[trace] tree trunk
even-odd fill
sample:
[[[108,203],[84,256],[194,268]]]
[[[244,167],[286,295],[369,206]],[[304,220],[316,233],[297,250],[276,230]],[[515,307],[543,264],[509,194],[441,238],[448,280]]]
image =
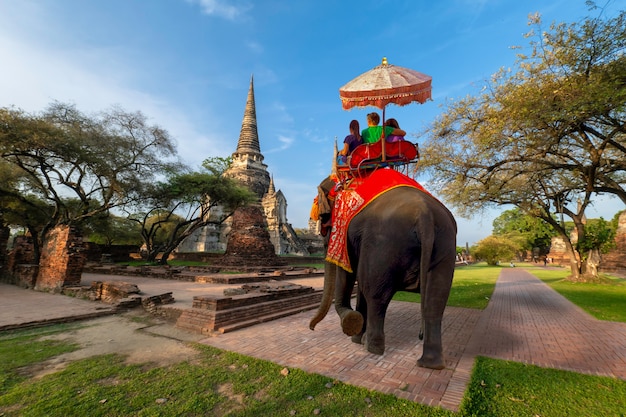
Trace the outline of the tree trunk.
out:
[[[171,252],[172,251],[166,251],[168,252],[163,252],[162,257],[158,260],[158,264],[161,265],[167,265],[168,263],[167,261]]]
[[[156,262],[156,256],[158,255],[158,251],[157,251],[153,249],[149,249],[151,250],[147,250],[146,261],[146,262],[151,263]]]
[[[588,253],[587,259],[584,264],[584,276],[588,279],[593,281],[598,279],[598,268],[601,261],[601,257],[599,249],[591,249]]]
[[[567,250],[569,254],[571,275],[565,279],[576,282],[580,280],[581,273],[581,269],[579,260],[580,258],[579,253],[576,251],[569,238],[565,238],[564,241]]]

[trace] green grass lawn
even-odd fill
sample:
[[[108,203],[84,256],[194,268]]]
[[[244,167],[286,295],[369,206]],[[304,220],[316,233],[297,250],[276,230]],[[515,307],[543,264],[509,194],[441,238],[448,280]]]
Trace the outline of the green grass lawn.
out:
[[[457,307],[484,309],[488,304],[490,298],[494,290],[496,282],[502,268],[499,266],[489,266],[485,263],[456,267],[451,290],[447,305]],[[420,302],[420,294],[404,292],[398,292],[393,299],[399,301],[403,301]]]
[[[199,359],[165,367],[153,367],[145,365],[127,365],[120,355],[104,355],[75,361],[62,370],[37,379],[29,378],[27,368],[64,351],[75,349],[73,345],[58,343],[46,347],[39,340],[38,331],[45,335],[56,331],[54,326],[26,332],[19,331],[0,334],[0,347],[2,351],[2,385],[0,389],[0,416],[230,416],[268,416],[315,415],[315,409],[328,416],[452,416],[450,412],[399,399],[395,397],[334,381],[330,378],[293,369],[286,375],[281,374],[282,367],[273,363],[201,345],[193,345],[202,352]]]
[[[607,321],[626,322],[626,279],[603,274],[603,283],[576,283],[564,280],[570,273],[569,269],[565,268],[548,269],[532,264],[521,263],[516,266],[526,270],[536,276],[560,294],[598,319]],[[502,268],[501,266],[488,266],[485,262],[456,268],[452,288],[447,305],[458,307],[484,309],[487,305],[495,287],[496,282]],[[394,300],[401,301],[420,302],[420,295],[406,292],[399,292],[394,296]]]
[[[624,416],[626,408],[626,382],[613,378],[588,376],[572,372],[549,369],[513,362],[480,357],[476,361],[470,384],[461,407],[461,416],[493,417],[510,416],[583,416],[587,417],[604,416]]]
[[[548,269],[532,267],[528,267],[527,270],[573,303],[580,307],[599,320],[622,322],[626,322],[626,280],[605,274],[602,275],[603,283],[577,283],[564,280],[570,274],[570,270],[566,268],[552,269]]]

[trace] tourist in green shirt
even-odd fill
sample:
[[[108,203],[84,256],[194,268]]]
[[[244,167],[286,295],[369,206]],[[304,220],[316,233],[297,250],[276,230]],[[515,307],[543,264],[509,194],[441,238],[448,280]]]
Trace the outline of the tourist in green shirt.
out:
[[[383,128],[382,126],[379,126],[380,121],[380,117],[377,112],[372,112],[367,115],[368,128],[364,129],[361,134],[363,143],[374,143],[381,139]],[[394,128],[390,126],[384,126],[384,137],[390,135],[405,136],[406,132],[403,130],[398,128]]]

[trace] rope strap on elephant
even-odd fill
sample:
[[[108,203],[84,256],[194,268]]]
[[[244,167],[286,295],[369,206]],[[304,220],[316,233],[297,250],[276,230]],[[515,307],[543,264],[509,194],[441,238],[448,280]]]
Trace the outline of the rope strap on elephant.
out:
[[[357,178],[350,184],[348,188],[339,192],[336,197],[332,214],[332,227],[325,259],[349,272],[353,272],[351,266],[347,251],[347,233],[349,224],[353,217],[369,204],[382,194],[394,188],[406,186],[415,188],[428,193],[419,183],[403,174],[392,169],[378,169],[366,178]]]

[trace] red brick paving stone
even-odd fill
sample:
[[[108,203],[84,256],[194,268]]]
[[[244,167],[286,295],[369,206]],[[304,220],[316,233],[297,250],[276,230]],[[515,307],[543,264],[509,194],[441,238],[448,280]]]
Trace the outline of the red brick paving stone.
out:
[[[418,338],[419,324],[419,304],[402,302],[392,302],[387,315],[386,326],[386,353],[381,356],[368,353],[362,345],[355,344],[341,332],[337,315],[333,311],[311,332],[308,327],[308,323],[314,312],[305,312],[286,318],[206,339],[202,342],[209,345],[272,361],[278,364],[328,376],[346,383],[410,399],[421,398],[423,403],[439,405],[453,373],[451,369],[439,371],[417,367],[417,360],[421,354],[422,345]],[[455,349],[464,349],[470,337],[473,326],[466,323],[477,323],[480,311],[449,307],[444,317],[444,343],[448,342],[452,345],[451,366],[455,366],[463,352]],[[250,349],[251,341],[262,341],[260,349]],[[280,346],[290,348],[280,354],[276,354]]]
[[[386,351],[383,357],[367,353],[362,345],[353,344],[341,331],[336,314],[332,311],[312,332],[308,328],[308,323],[314,312],[306,312],[286,318],[204,340],[206,344],[271,361],[282,365],[324,375],[354,385],[390,394],[424,404],[457,411],[469,381],[476,356],[480,355],[590,374],[612,376],[626,380],[626,324],[598,321],[579,309],[532,275],[520,268],[503,269],[488,307],[483,311],[450,307],[446,309],[443,322],[443,340],[447,369],[439,371],[417,367],[416,362],[421,353],[422,345],[417,336],[419,328],[419,308],[414,303],[392,302],[388,311],[386,323]]]

